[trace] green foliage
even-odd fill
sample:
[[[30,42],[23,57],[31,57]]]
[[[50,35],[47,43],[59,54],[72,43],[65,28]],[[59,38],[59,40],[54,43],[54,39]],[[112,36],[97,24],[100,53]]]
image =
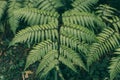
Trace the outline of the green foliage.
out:
[[[54,40],[56,36],[57,37],[58,36],[57,33],[58,35],[57,30],[57,24],[53,23],[49,23],[49,24],[42,25],[38,26],[38,25],[30,27],[27,28],[22,30],[17,34],[16,35],[14,39],[13,38],[13,42],[11,42],[11,45],[15,44],[13,43],[21,42],[21,43],[25,42],[29,43],[36,42],[34,43],[38,42],[48,39]]]
[[[0,1],[0,58],[1,57],[0,61],[5,57],[8,62],[9,70],[0,68],[1,71],[0,76],[7,78],[4,80],[18,80],[14,75],[16,72],[15,76],[22,76],[24,80],[24,72],[27,76],[26,70],[31,70],[37,74],[37,78],[28,78],[30,80],[58,80],[60,77],[60,80],[80,80],[78,79],[85,80],[101,80],[106,79],[115,80],[119,79],[120,67],[120,61],[119,63],[120,57],[120,48],[119,50],[120,42],[120,18],[118,10],[110,6],[101,4],[97,7],[101,0],[9,0],[5,1]],[[8,42],[4,50],[3,47],[3,40],[10,42],[6,37],[10,38],[11,41],[11,36],[15,36],[14,37],[8,47]],[[5,56],[10,56],[17,61],[12,60],[8,60]],[[3,74],[7,71],[9,73],[13,70],[13,74]],[[26,53],[29,53],[26,60],[26,65],[25,62],[25,58],[27,54]],[[110,70],[105,70],[108,66]],[[18,54],[23,56],[19,58]],[[12,75],[11,79],[7,77]],[[22,50],[20,49],[22,44]],[[19,53],[25,53],[24,55]],[[98,76],[102,74],[102,77]],[[87,77],[81,77],[87,75]],[[16,54],[15,57],[12,55]],[[110,61],[111,64],[109,64],[109,59]],[[1,62],[0,67],[2,66]],[[21,75],[21,71],[23,71]],[[21,78],[18,79],[22,80]]]
[[[109,69],[110,75],[110,80],[113,80],[116,76],[117,75],[119,74],[120,70],[120,48],[117,48],[114,54],[115,54],[119,57],[113,57],[111,60],[111,65],[109,67],[110,71]]]
[[[72,5],[75,11],[76,10],[82,12],[92,11],[91,10],[91,8],[99,1],[97,0],[75,0],[72,4]]]
[[[3,16],[5,9],[6,11],[7,2],[5,1],[0,1],[0,21]]]
[[[109,28],[105,29],[97,36],[98,43],[97,41],[97,43],[93,43],[91,46],[90,50],[90,54],[88,56],[88,61],[87,62],[89,67],[93,62],[95,61],[100,59],[99,58],[105,54],[106,54],[113,50],[118,46],[119,46],[119,38],[120,40],[119,34],[114,31],[113,29]]]
[[[62,16],[63,18],[63,23],[65,24],[69,23],[73,24],[77,24],[88,28],[89,29],[94,31],[98,29],[96,29],[98,25],[100,28],[100,29],[104,27],[106,27],[106,25],[98,18],[93,14],[92,13],[84,12],[80,12],[72,10],[70,11],[65,12]]]

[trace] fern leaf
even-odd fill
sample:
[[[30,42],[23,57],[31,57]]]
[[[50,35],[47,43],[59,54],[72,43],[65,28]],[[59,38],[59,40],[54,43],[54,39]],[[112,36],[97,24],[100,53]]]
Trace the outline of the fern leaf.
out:
[[[55,68],[56,65],[60,63],[59,62],[58,60],[51,61],[52,64],[49,64],[43,71],[40,77],[42,78],[43,77],[49,73],[53,68]]]
[[[37,0],[32,1],[34,0],[24,0],[23,5],[23,7],[28,8],[36,8],[36,6],[35,6],[37,2]],[[38,1],[39,1],[40,0],[38,0]]]
[[[61,46],[61,52],[60,52],[62,56],[63,54],[63,56],[66,60],[69,59],[67,60],[72,62],[70,63],[74,62],[72,63],[81,67],[86,70],[86,69],[85,65],[80,57],[80,55],[70,48],[69,48],[65,46]],[[67,63],[64,62],[65,65],[69,66],[70,65],[66,62]]]
[[[42,59],[47,52],[53,49],[53,45],[54,47],[55,45],[52,41],[48,40],[46,41],[44,41],[38,44],[30,51],[28,56],[27,59],[25,69],[26,69],[32,64],[37,61]]]
[[[120,56],[112,58],[111,63],[111,65],[109,67],[110,71],[109,69],[110,76],[110,80],[113,80],[120,72]]]
[[[97,43],[93,43],[93,44],[90,48],[90,54],[88,56],[88,60],[87,61],[89,67],[93,62],[95,62],[97,60],[99,60],[99,58],[110,51],[114,50],[119,44],[119,38],[120,40],[119,34],[114,31],[113,29],[109,28],[105,29],[102,31],[103,32],[99,34],[97,38],[98,40],[98,42]]]
[[[117,48],[114,53],[115,54],[120,55],[120,48]]]
[[[82,52],[86,55],[87,55],[89,51],[88,48],[89,50],[89,45],[83,41],[81,41],[77,38],[76,37],[69,34],[69,35],[65,33],[61,33],[60,40],[60,44],[71,48],[75,50],[76,51]]]
[[[56,12],[56,11],[58,8],[63,6],[63,5],[60,0],[39,0],[35,3],[37,3],[36,6],[38,9],[45,11]]]
[[[110,17],[114,16],[116,9],[111,7],[107,5],[98,5],[100,6],[96,8],[96,14],[102,18],[105,19],[109,17]]]
[[[118,16],[117,18],[117,13],[118,13],[116,9],[111,7],[107,5],[101,5],[98,7],[97,8],[96,14],[105,22],[107,23],[105,24],[111,25],[109,26],[115,30],[115,31],[119,32],[120,26],[120,20]]]
[[[91,8],[99,1],[97,0],[75,0],[72,4],[72,5],[75,11],[76,10],[86,12],[84,11],[88,12],[86,11],[91,11]]]
[[[16,33],[16,29],[18,28],[19,22],[14,15],[14,11],[21,8],[22,6],[20,2],[22,1],[18,1],[14,0],[15,1],[12,0],[10,1],[9,0],[8,9],[7,13],[8,11],[8,15],[9,21],[8,19],[10,26],[10,27],[14,34]]]
[[[75,72],[77,72],[76,68],[75,67],[72,62],[68,59],[67,59],[63,56],[60,55],[59,57],[59,61],[60,61],[65,65]]]
[[[55,65],[57,65],[58,64],[58,61],[57,61],[57,64],[56,64],[56,61],[58,57],[58,51],[57,50],[52,50],[48,52],[43,58],[43,59],[40,61],[40,63],[36,72],[36,74],[39,74],[40,72],[45,70],[46,71],[46,69],[48,69],[49,68],[49,70],[47,70],[47,72],[54,67],[55,67]],[[41,74],[44,74],[44,73],[41,73]],[[54,65],[54,66],[53,65]],[[46,73],[46,72],[45,72]]]
[[[17,33],[11,43],[11,45],[14,45],[16,43],[25,43],[23,42],[32,43],[34,40],[35,43],[38,42],[49,39],[54,40],[55,40],[55,37],[56,39],[58,35],[57,34],[57,25],[53,23],[51,23],[49,24],[37,26],[29,27],[18,32],[18,35]]]
[[[72,35],[70,36],[75,36],[77,38],[81,41],[83,41],[90,42],[90,43],[95,41],[96,36],[95,35],[93,32],[86,28],[79,25],[71,24],[66,24],[62,26],[61,29],[61,33],[65,35],[66,34],[67,35],[68,34]],[[68,35],[68,36],[69,36],[70,35]]]
[[[91,30],[94,31],[99,27],[96,27],[96,25],[99,26],[100,29],[104,27],[106,27],[105,23],[104,23],[98,18],[93,14],[85,12],[69,11],[66,12],[62,15],[64,24],[71,23],[72,24],[76,24],[86,27]]]
[[[29,8],[31,9],[27,8],[24,8],[14,11],[15,16],[18,17],[18,21],[20,19],[25,21],[25,23],[26,21],[28,25],[32,25],[45,24],[49,24],[47,23],[51,22],[57,23],[58,22],[57,19],[59,17],[58,13],[54,12],[51,12],[39,10],[34,8]]]
[[[2,17],[7,6],[7,2],[5,1],[0,1],[0,21]]]
[[[116,16],[114,16],[110,19],[106,19],[107,22],[110,23],[111,27],[112,28],[117,32],[119,33],[120,27],[120,18]]]

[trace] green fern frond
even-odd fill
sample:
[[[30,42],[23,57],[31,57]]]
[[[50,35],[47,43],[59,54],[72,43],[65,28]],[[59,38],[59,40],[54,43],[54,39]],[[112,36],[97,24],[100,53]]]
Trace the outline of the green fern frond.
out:
[[[98,59],[105,54],[106,54],[111,51],[115,49],[119,44],[119,38],[120,40],[119,34],[115,32],[112,28],[107,28],[105,29],[99,34],[97,38],[98,40],[98,42],[97,43],[93,43],[93,44],[90,48],[90,54],[88,56],[88,60],[87,61],[89,67],[93,62],[95,62],[96,60],[100,60]]]
[[[120,56],[116,57],[113,57],[111,61],[111,65],[109,67],[110,71],[109,69],[110,76],[110,80],[113,80],[120,72]]]
[[[108,66],[110,75],[110,80],[114,80],[114,79],[120,72],[120,48],[119,47],[115,50],[114,54],[118,55],[116,56],[118,57],[114,57],[111,59],[111,63],[109,67]]]
[[[21,19],[19,20],[25,20],[23,21],[27,22],[28,25],[32,25],[45,24],[49,24],[47,23],[51,22],[57,23],[58,22],[57,18],[58,20],[59,14],[56,12],[43,11],[35,8],[29,8],[31,9],[27,8],[23,8],[15,11],[14,12],[15,16],[19,19],[17,20]]]
[[[11,45],[14,45],[16,43],[25,43],[23,42],[32,43],[34,40],[35,43],[38,42],[49,39],[51,40],[55,40],[56,39],[58,35],[56,34],[58,34],[57,31],[57,24],[53,23],[48,23],[50,24],[42,25],[38,26],[38,25],[30,27],[29,27],[18,32],[18,34],[16,34],[11,43]]]
[[[114,53],[115,54],[120,55],[120,48],[117,48]]]
[[[87,55],[89,47],[89,45],[83,41],[84,42],[81,41],[77,38],[71,35],[66,34],[62,33],[61,32],[60,40],[60,44],[71,48],[76,51],[82,52],[86,55]]]
[[[110,19],[105,20],[111,25],[111,29],[112,28],[119,33],[120,27],[120,18],[116,16],[114,16]]]
[[[102,18],[105,19],[109,17],[110,17],[114,16],[116,9],[111,7],[107,5],[98,5],[100,6],[96,8],[96,14]]]
[[[19,21],[15,18],[14,13],[14,11],[21,8],[22,6],[20,2],[21,1],[12,0],[10,1],[9,1],[8,5],[9,3],[8,7],[8,11],[7,9],[8,15],[8,19],[10,26],[10,27],[14,34],[16,33],[16,30],[19,24]]]
[[[72,4],[72,5],[74,9],[74,10],[83,11],[83,12],[86,11],[84,12],[91,11],[91,8],[99,1],[97,0],[75,0]]]
[[[58,51],[56,50],[52,50],[50,51],[44,56],[42,60],[40,60],[40,63],[36,72],[36,74],[40,74],[39,73],[44,74],[45,73],[45,74],[49,72],[49,70],[53,69],[53,67],[55,67],[59,62],[57,59],[58,57]],[[56,63],[57,61],[57,64]],[[55,66],[53,66],[53,65],[54,65]],[[49,68],[49,69],[48,70],[48,68]],[[42,70],[42,73],[41,72]],[[44,73],[43,72],[44,70]]]
[[[10,2],[9,0],[8,7],[8,12],[7,10],[8,14],[8,19],[10,26],[10,27],[14,34],[16,33],[16,30],[19,24],[19,22],[14,15],[14,11],[21,8],[22,7],[22,3],[21,5],[20,1],[13,0],[15,1],[12,0]]]
[[[72,61],[69,63],[76,65],[77,65],[81,67],[86,70],[86,69],[85,65],[80,57],[80,55],[70,48],[69,48],[65,46],[61,46],[60,50],[60,54],[67,60],[70,61]],[[66,64],[64,61],[64,64],[68,66],[68,64],[66,60]]]
[[[77,72],[76,68],[75,67],[72,62],[68,59],[61,55],[59,57],[59,61],[61,62],[68,67],[75,72]]]
[[[51,61],[51,62],[43,71],[40,77],[43,78],[44,78],[44,76],[48,74],[51,70],[55,68],[55,65],[56,67],[58,63],[59,65],[59,61],[57,60],[53,60],[55,61]],[[51,65],[51,63],[52,63],[52,64]]]
[[[30,8],[35,8],[37,6],[35,6],[37,2],[36,0],[32,1],[34,0],[24,0],[23,5],[23,7]],[[40,0],[38,0],[38,1],[39,1]]]
[[[65,34],[61,33],[60,40],[61,38],[60,43],[60,44],[71,48],[76,51],[83,52],[86,56],[87,54],[89,51],[88,52],[89,47],[87,46],[90,46],[86,43],[83,42],[85,41],[82,42],[77,38],[70,35]]]
[[[57,10],[58,8],[63,6],[63,3],[62,5],[61,0],[39,0],[35,2],[37,3],[36,6],[37,8],[44,11],[56,12],[56,8]]]
[[[116,12],[117,14],[117,10],[116,9],[111,7],[107,5],[100,5],[97,9],[96,13],[105,23],[106,21],[106,24],[110,25],[111,29],[112,28],[119,33],[120,27],[120,21],[119,16],[118,18]]]
[[[28,57],[27,58],[25,69],[27,68],[32,64],[37,61],[42,59],[47,52],[55,48],[55,45],[52,41],[48,40],[46,41],[44,41],[38,44],[34,47],[33,48],[29,53]]]
[[[91,42],[89,43],[94,42],[95,42],[96,38],[95,34],[93,32],[86,28],[79,25],[73,24],[67,24],[67,23],[61,27],[61,34],[64,35],[68,36],[66,35],[70,36],[67,34],[71,34],[70,35],[75,37],[79,39],[81,41]]]
[[[96,30],[97,27],[95,26],[99,26],[100,29],[104,27],[106,27],[105,23],[104,23],[98,18],[93,14],[85,12],[69,11],[66,12],[62,15],[63,19],[63,23],[65,24],[69,23],[73,24],[77,24],[88,28],[89,29],[93,31]]]
[[[12,29],[17,29],[18,28],[19,20],[23,20],[24,22],[28,22],[26,23],[31,26],[34,25],[47,24],[51,22],[58,23],[57,17],[58,18],[59,17],[58,13],[54,12],[44,11],[33,8],[22,8],[14,11],[14,15],[13,20],[15,20],[15,22],[11,24],[15,27]]]
[[[0,1],[0,21],[4,13],[7,6],[7,1]]]

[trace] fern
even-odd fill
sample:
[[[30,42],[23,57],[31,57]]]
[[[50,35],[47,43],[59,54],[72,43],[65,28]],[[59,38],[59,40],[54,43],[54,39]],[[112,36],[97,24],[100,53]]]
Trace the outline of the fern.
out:
[[[61,45],[64,45],[71,48],[76,51],[84,53],[86,55],[87,55],[89,47],[88,48],[89,44],[86,43],[81,41],[80,43],[80,40],[78,38],[74,37],[71,35],[64,34],[62,33],[61,37],[60,35],[61,39]]]
[[[117,57],[113,57],[111,60],[111,63],[109,67],[110,79],[111,80],[113,80],[120,72],[120,48],[117,48],[114,53],[116,56],[117,54]]]
[[[25,70],[29,68],[29,66],[36,62],[39,62],[39,65],[36,74],[42,79],[54,70],[56,70],[56,71],[58,75],[61,79],[65,80],[63,76],[62,75],[62,69],[60,70],[61,66],[64,65],[66,66],[75,72],[77,72],[77,68],[81,66],[81,69],[87,70],[86,66],[88,66],[88,67],[94,62],[98,60],[104,55],[114,52],[114,51],[119,45],[119,39],[120,41],[119,32],[119,17],[114,16],[115,12],[114,14],[115,9],[112,8],[107,6],[103,6],[98,7],[96,13],[90,13],[92,7],[96,4],[98,0],[74,0],[72,4],[72,8],[68,10],[67,6],[64,6],[67,4],[62,4],[61,0],[37,0],[33,1],[26,0],[22,2],[24,4],[21,9],[21,2],[15,4],[16,8],[13,8],[13,12],[9,15],[9,19],[13,19],[13,22],[15,19],[15,23],[11,25],[15,25],[17,27],[14,27],[14,31],[19,27],[19,23],[22,21],[24,23],[30,27],[28,27],[18,32],[13,39],[10,45],[12,45],[12,46],[17,43],[24,43],[33,44],[37,45],[33,47],[29,53],[26,63]],[[110,68],[110,75],[112,80],[119,72],[119,68],[115,67],[120,65],[115,64],[119,61],[118,56],[117,59],[112,59],[112,64]],[[13,2],[9,2],[9,8],[12,8],[12,3]],[[85,63],[86,57],[87,55],[87,65]],[[114,71],[113,68],[117,68]],[[104,12],[104,7],[105,7],[105,11]]]
[[[57,18],[60,16],[55,12],[51,12],[39,10],[34,8],[29,8],[31,9],[27,8],[21,8],[23,9],[16,10],[14,13],[18,19],[19,20],[20,19],[25,21],[25,23],[26,21],[28,25],[33,25],[42,24],[46,24],[50,22],[54,22],[57,23]]]
[[[97,12],[96,10],[96,14],[104,19],[106,19],[106,18],[114,16],[115,14],[116,9],[111,7],[107,5],[98,5],[100,6],[96,8]]]
[[[48,24],[49,22],[53,22],[58,23],[57,19],[59,16],[57,12],[51,12],[39,10],[35,8],[29,8],[31,9],[27,8],[24,8],[18,9],[20,6],[19,2],[17,5],[17,3],[13,5],[15,5],[18,6],[14,8],[19,10],[13,10],[13,11],[10,9],[12,8],[9,8],[12,12],[8,12],[12,14],[9,14],[10,19],[9,20],[11,27],[12,25],[11,29],[15,34],[16,30],[19,26],[19,22],[20,20],[26,22],[28,25],[32,26],[33,25]],[[11,4],[12,6],[12,3]]]
[[[14,34],[16,33],[16,30],[19,25],[19,21],[15,19],[17,18],[14,16],[14,11],[21,8],[22,6],[21,2],[20,4],[21,1],[19,1],[13,0],[15,1],[11,0],[8,2],[8,11],[7,11],[8,13],[8,17],[9,21],[8,19],[10,26],[10,27]]]
[[[72,64],[70,60],[65,58],[65,57],[60,55],[59,58],[60,61],[68,67],[75,72],[77,72],[77,71],[74,65],[73,66],[73,62]]]
[[[71,23],[72,24],[76,24],[86,27],[91,30],[94,31],[95,31],[97,27],[96,26],[96,25],[100,27],[100,29],[106,27],[106,25],[98,18],[93,14],[85,12],[78,12],[72,11],[68,11],[66,12],[62,15],[64,24]]]
[[[109,67],[110,71],[109,69],[110,75],[110,80],[113,80],[120,72],[120,56],[118,57],[113,57],[111,61],[111,65]]]
[[[74,36],[80,40],[80,41],[93,42],[94,42],[96,37],[94,33],[88,29],[84,27],[78,25],[72,24],[67,24],[67,23],[61,27],[61,33],[65,34],[63,33],[70,34],[72,36]],[[68,34],[68,36],[69,36],[69,35]]]
[[[72,5],[74,9],[75,10],[84,12],[91,11],[91,9],[94,5],[95,4],[99,1],[97,0],[75,0],[72,4]]]
[[[45,0],[47,1],[42,0],[38,0],[36,3],[38,4],[34,5],[39,9],[45,11],[56,12],[58,8],[63,6],[63,3],[62,5],[61,0]]]
[[[57,50],[52,50],[48,52],[43,58],[43,59],[41,60],[40,65],[39,65],[36,73],[39,74],[41,71],[43,71],[43,73],[42,73],[43,75],[47,74],[47,72],[49,72],[49,70],[51,70],[53,67],[55,67],[59,62],[57,59],[58,58],[58,53]],[[49,68],[51,68],[49,69]],[[56,64],[57,63],[57,64]],[[47,70],[48,70],[48,71]],[[45,72],[44,72],[45,71]]]
[[[112,29],[110,28],[106,28],[108,29],[104,29],[102,32],[102,33],[99,34],[97,38],[98,40],[98,42],[97,43],[93,43],[90,49],[90,54],[88,56],[88,60],[87,61],[89,67],[94,61],[99,60],[100,57],[109,52],[113,50],[118,46],[119,46],[119,38],[120,40],[119,34]]]
[[[68,60],[73,62],[73,64],[78,65],[86,70],[86,68],[82,60],[78,54],[79,53],[77,53],[71,49],[65,46],[61,46],[61,53],[60,51],[61,55],[65,57],[65,59],[69,59]],[[67,62],[67,61],[66,60],[66,62]],[[72,64],[72,63],[71,62],[71,64]]]
[[[31,50],[27,59],[26,65],[25,68],[28,68],[30,65],[31,64],[37,61],[42,59],[43,58],[45,54],[47,54],[48,51],[53,49],[55,47],[52,47],[56,45],[51,41],[49,40],[45,41],[44,41],[35,46],[33,50]]]
[[[11,42],[11,45],[15,45],[14,44],[19,42],[24,43],[22,42],[32,43],[34,40],[34,42],[38,42],[42,41],[46,39],[47,40],[48,39],[55,40],[53,39],[57,38],[58,34],[57,36],[57,24],[51,23],[49,24],[44,25],[36,26],[38,25],[31,27],[29,27],[25,29],[20,31],[15,37],[13,40],[13,42]]]
[[[2,17],[7,6],[7,2],[5,1],[0,1],[0,21]]]
[[[105,20],[109,23],[110,23],[111,27],[117,32],[119,33],[120,27],[120,18],[116,16],[114,16],[110,19]]]

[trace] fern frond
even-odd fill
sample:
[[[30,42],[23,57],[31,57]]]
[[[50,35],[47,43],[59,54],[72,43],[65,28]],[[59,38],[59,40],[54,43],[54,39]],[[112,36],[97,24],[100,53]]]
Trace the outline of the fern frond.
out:
[[[69,63],[76,65],[77,65],[81,67],[86,70],[86,69],[85,65],[80,57],[80,55],[70,48],[69,48],[65,46],[61,46],[60,50],[60,54],[67,60],[72,62]],[[66,62],[67,63],[64,62],[65,65],[69,66],[70,65]]]
[[[95,13],[102,18],[105,19],[109,17],[110,17],[114,16],[116,9],[111,7],[107,5],[98,5],[100,6],[96,8],[96,12]]]
[[[35,2],[38,4],[35,4],[38,9],[45,11],[56,12],[56,8],[57,10],[58,8],[63,6],[63,3],[62,5],[61,0],[39,0]]]
[[[58,21],[57,20],[59,16],[60,15],[56,12],[52,12],[44,11],[34,8],[29,8],[31,9],[27,8],[24,8],[14,11],[15,16],[18,17],[18,21],[19,19],[24,21],[27,22],[28,25],[32,25],[45,24],[49,24],[47,23],[52,22],[57,23]]]
[[[99,1],[97,0],[75,0],[72,4],[72,5],[74,9],[74,10],[83,11],[83,12],[85,11],[88,12],[86,11],[91,11],[91,8]]]
[[[110,75],[110,80],[113,80],[120,72],[120,48],[119,47],[115,50],[114,54],[118,55],[116,56],[118,57],[114,57],[111,59],[111,63],[109,67],[108,66]]]
[[[93,14],[85,12],[69,11],[66,12],[62,15],[63,19],[63,23],[65,24],[69,23],[73,24],[77,24],[88,28],[89,29],[94,31],[94,29],[95,31],[97,27],[95,26],[99,26],[100,29],[104,27],[106,27],[105,23],[104,23],[98,18]]]
[[[38,42],[49,39],[51,40],[55,40],[56,39],[58,35],[56,34],[58,34],[57,31],[57,24],[53,23],[49,23],[51,24],[42,25],[38,26],[38,25],[30,27],[29,27],[18,32],[18,34],[16,34],[11,43],[11,45],[14,45],[16,43],[25,43],[23,42],[32,43],[34,40],[35,43]]]
[[[115,54],[120,55],[120,48],[117,48],[114,53]]]
[[[48,74],[51,70],[55,68],[55,65],[56,67],[59,63],[59,61],[57,60],[51,61],[52,64],[49,64],[43,71],[40,77],[42,78],[43,77]]]
[[[109,69],[110,76],[110,80],[113,80],[120,72],[120,56],[116,57],[113,57],[111,61],[111,65],[109,67],[110,71]]]
[[[105,20],[112,26],[109,26],[119,33],[120,27],[120,18],[116,16],[114,16],[110,19]]]
[[[76,51],[82,52],[86,55],[87,55],[89,51],[88,52],[89,46],[89,45],[83,41],[82,43],[78,38],[77,38],[71,35],[66,34],[62,33],[61,32],[60,40],[60,44],[71,48]]]
[[[34,0],[24,0],[23,5],[23,7],[28,8],[35,8],[35,6],[37,2],[37,0],[32,1]],[[38,0],[38,1],[39,1],[40,0]]]
[[[95,62],[96,60],[100,60],[98,59],[105,54],[106,54],[111,51],[115,49],[119,44],[119,38],[120,40],[119,34],[115,32],[112,28],[107,28],[105,29],[99,34],[97,38],[98,40],[98,42],[97,43],[93,43],[93,44],[90,48],[90,54],[88,56],[88,60],[87,61],[89,67],[93,62]]]
[[[119,16],[118,18],[116,12],[117,14],[117,10],[116,9],[111,7],[107,5],[100,5],[97,9],[96,14],[105,22],[107,23],[105,24],[111,25],[109,26],[115,30],[115,31],[119,32],[120,26],[120,21]]]
[[[61,55],[59,57],[59,61],[61,62],[68,67],[75,72],[77,72],[76,68],[75,67],[72,62],[68,59]]]
[[[39,74],[40,73],[45,75],[46,73],[48,73],[50,69],[50,70],[53,69],[53,67],[55,67],[59,63],[57,59],[58,58],[58,51],[57,50],[52,50],[47,53],[40,62],[39,66],[38,67],[37,71],[36,71],[36,74]],[[41,73],[42,70],[42,73]],[[57,63],[57,64],[56,63]],[[45,74],[44,73],[45,73]]]
[[[70,35],[75,37],[79,39],[81,41],[91,42],[89,43],[94,42],[95,42],[96,38],[95,34],[93,32],[86,28],[79,25],[73,24],[66,24],[62,26],[61,29],[61,34],[63,35],[65,35],[68,36],[66,35],[70,36],[67,34],[71,34]]]
[[[7,6],[7,1],[0,1],[0,21],[4,13]]]
[[[55,45],[51,40],[46,40],[48,41],[44,41],[38,44],[34,47],[33,48],[29,53],[28,57],[27,58],[25,69],[27,68],[32,64],[37,61],[42,59],[47,52],[53,49],[54,49]]]
[[[14,34],[16,33],[16,29],[18,28],[19,22],[14,15],[14,11],[21,8],[22,6],[20,2],[21,1],[12,0],[10,2],[9,0],[8,7],[8,12],[7,10],[8,14],[8,19],[10,26],[10,27]]]

